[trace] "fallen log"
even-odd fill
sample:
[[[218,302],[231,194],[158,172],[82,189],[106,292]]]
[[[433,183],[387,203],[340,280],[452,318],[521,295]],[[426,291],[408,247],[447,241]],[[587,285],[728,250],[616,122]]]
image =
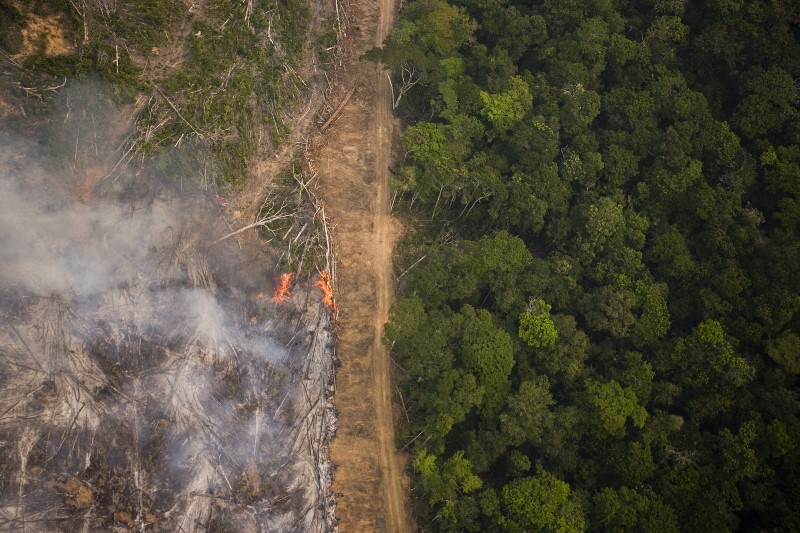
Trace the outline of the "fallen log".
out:
[[[349,91],[333,113],[324,124],[320,127],[320,131],[324,131],[336,120],[343,110],[345,106],[354,93],[356,89],[355,87]]]

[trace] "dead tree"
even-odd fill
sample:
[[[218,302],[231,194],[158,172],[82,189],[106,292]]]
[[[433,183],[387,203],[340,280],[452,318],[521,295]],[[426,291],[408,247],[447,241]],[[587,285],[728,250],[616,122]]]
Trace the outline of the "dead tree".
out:
[[[219,242],[253,228],[263,227],[267,228],[271,225],[277,222],[290,219],[293,215],[289,208],[289,202],[287,197],[283,197],[280,203],[277,202],[279,189],[274,187],[267,196],[261,206],[258,213],[256,221],[237,230],[231,232],[213,242]]]
[[[401,69],[400,73],[401,83],[397,94],[395,96],[394,86],[391,77],[387,71],[387,75],[392,93],[393,109],[396,109],[399,105],[402,98],[409,90],[419,82],[419,78],[416,72],[416,68],[412,65],[405,63]]]

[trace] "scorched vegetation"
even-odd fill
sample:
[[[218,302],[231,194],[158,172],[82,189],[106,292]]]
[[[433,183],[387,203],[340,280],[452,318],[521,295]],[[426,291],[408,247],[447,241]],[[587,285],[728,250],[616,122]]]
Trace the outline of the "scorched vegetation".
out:
[[[23,144],[3,146],[0,189],[0,242],[3,252],[0,279],[0,421],[0,528],[34,531],[328,531],[332,526],[327,447],[334,424],[330,397],[333,363],[331,317],[320,292],[309,283],[296,282],[276,300],[263,297],[271,288],[267,269],[247,271],[232,242],[213,238],[224,233],[214,198],[202,192],[188,194],[127,173],[86,203],[76,203],[58,190],[64,180],[29,162],[37,150]]]

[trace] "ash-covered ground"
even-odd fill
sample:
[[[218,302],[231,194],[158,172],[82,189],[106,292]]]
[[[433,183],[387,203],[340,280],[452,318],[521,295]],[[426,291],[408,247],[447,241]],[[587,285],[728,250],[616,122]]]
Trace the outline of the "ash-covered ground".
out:
[[[211,194],[176,190],[130,170],[97,182],[91,195],[74,193],[78,170],[60,172],[24,143],[6,139],[0,153],[0,530],[37,531],[328,531],[334,529],[327,448],[335,423],[331,403],[333,367],[331,322],[318,290],[309,280],[296,282],[290,301],[277,303],[270,298],[275,270],[267,261],[256,273],[242,267],[234,240],[214,241],[231,230],[219,221],[219,209]]]

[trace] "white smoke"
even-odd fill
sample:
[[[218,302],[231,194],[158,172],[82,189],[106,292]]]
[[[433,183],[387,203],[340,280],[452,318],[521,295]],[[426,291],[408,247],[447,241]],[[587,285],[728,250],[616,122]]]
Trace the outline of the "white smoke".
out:
[[[203,192],[177,192],[165,184],[136,177],[131,169],[117,175],[113,184],[99,180],[88,194],[72,194],[82,183],[79,166],[61,171],[64,161],[38,156],[38,148],[19,140],[7,141],[0,152],[0,464],[6,469],[0,489],[0,526],[35,531],[71,530],[110,531],[119,528],[162,531],[204,531],[224,523],[238,531],[321,531],[330,529],[327,482],[318,478],[333,421],[327,398],[331,370],[330,333],[317,327],[322,306],[296,307],[294,302],[280,307],[254,298],[252,276],[242,276],[233,244],[213,242],[227,232],[212,198]],[[113,159],[96,147],[99,165]],[[265,267],[260,283],[266,284],[270,274]]]

